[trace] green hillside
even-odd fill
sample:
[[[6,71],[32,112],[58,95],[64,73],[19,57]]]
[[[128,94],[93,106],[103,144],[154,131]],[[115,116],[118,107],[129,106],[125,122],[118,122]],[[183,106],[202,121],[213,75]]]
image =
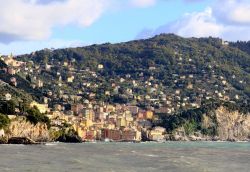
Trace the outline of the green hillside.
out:
[[[17,74],[13,75],[11,75],[5,72],[1,71],[0,72],[0,98],[4,97],[4,95],[8,93],[12,95],[12,99],[16,102],[21,101],[19,100],[24,100],[28,102],[32,101],[34,98],[34,100],[38,100],[38,97],[42,95],[40,91],[38,90],[34,90],[30,85],[28,81]],[[16,87],[12,85],[11,86],[10,80],[12,77],[16,78],[18,84]],[[0,68],[6,68],[7,66],[1,59],[0,62]]]
[[[179,96],[181,100],[175,100],[181,103],[183,98],[187,97],[190,98],[190,102],[196,102],[210,97],[214,98],[219,97],[223,97],[235,101],[246,101],[250,96],[250,56],[245,49],[241,48],[232,44],[228,45],[222,45],[222,40],[217,38],[184,38],[171,34],[163,34],[150,39],[134,41],[116,44],[111,44],[93,45],[85,47],[61,49],[55,50],[41,50],[29,55],[20,56],[19,59],[27,61],[32,60],[43,69],[40,73],[33,73],[45,81],[47,89],[52,90],[56,93],[61,90],[71,94],[77,94],[83,91],[82,96],[87,97],[92,93],[95,93],[95,99],[113,102],[135,102],[135,96],[145,95],[149,94],[151,98],[156,98],[160,94],[165,94],[170,97],[176,95],[176,90],[180,90]],[[74,75],[74,83],[67,83],[66,78],[70,75]],[[62,78],[62,87],[58,87],[58,72]],[[45,64],[53,65],[50,71],[44,69]],[[119,86],[118,92],[112,87],[112,83]],[[127,93],[128,88],[134,91],[132,95]],[[90,83],[91,87],[86,87],[83,83]],[[105,91],[109,91],[110,95],[105,97]],[[99,64],[103,65],[103,69],[98,69]],[[137,100],[137,104],[143,104]],[[160,100],[157,104],[163,104]],[[134,81],[138,84],[133,86]],[[121,78],[125,80],[121,83]],[[98,85],[93,87],[94,83]]]

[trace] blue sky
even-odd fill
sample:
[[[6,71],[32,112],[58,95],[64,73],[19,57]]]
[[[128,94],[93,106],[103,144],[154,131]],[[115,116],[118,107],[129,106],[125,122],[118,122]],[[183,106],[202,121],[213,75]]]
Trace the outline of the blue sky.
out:
[[[28,53],[45,48],[58,48],[82,46],[97,43],[102,43],[109,42],[114,43],[149,37],[162,33],[174,33],[184,37],[205,37],[209,36],[220,37],[224,39],[232,41],[241,40],[250,40],[250,1],[246,0],[90,0],[9,0],[11,1],[0,0],[1,7],[0,8],[0,54],[7,54],[11,53],[18,54]]]
[[[82,40],[87,43],[104,42],[115,42],[126,41],[130,40],[135,39],[138,34],[144,29],[154,29],[164,24],[175,20],[181,17],[184,13],[188,12],[197,11],[201,11],[205,9],[209,1],[210,0],[205,1],[201,3],[185,3],[181,0],[173,1],[162,1],[152,6],[145,8],[128,8],[110,11],[105,14],[89,27],[84,28],[71,26],[65,27],[56,28],[53,35],[54,37],[59,39],[63,37],[69,40],[74,39],[78,39]]]

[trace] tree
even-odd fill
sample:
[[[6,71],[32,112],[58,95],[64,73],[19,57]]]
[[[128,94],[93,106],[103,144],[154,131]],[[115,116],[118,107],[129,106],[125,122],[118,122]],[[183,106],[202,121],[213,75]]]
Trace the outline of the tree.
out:
[[[27,120],[31,122],[31,123],[35,125],[40,122],[45,123],[46,123],[48,128],[50,127],[50,119],[46,116],[45,115],[40,113],[40,111],[36,108],[38,107],[33,107],[35,108],[31,108],[27,110],[28,116],[27,115]]]
[[[2,129],[8,126],[10,122],[10,120],[7,115],[0,114],[0,129]]]
[[[15,109],[16,105],[14,101],[12,100],[8,100],[10,101],[2,102],[1,101],[0,112],[0,113],[7,114],[7,115],[11,115],[15,114]]]
[[[26,77],[26,81],[27,79],[30,83],[31,81],[31,76],[28,74]]]

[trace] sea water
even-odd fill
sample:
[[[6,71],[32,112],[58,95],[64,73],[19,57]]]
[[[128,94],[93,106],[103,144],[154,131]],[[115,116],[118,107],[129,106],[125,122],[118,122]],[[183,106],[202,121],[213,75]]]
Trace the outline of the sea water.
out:
[[[0,145],[0,172],[84,172],[250,172],[250,143],[211,142],[177,142],[155,143],[96,143],[67,144],[59,143],[50,143],[43,145]]]

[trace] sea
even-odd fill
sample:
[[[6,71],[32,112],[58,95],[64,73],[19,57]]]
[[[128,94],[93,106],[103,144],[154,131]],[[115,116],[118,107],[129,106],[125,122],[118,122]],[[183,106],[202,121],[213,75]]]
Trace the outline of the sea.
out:
[[[49,143],[42,145],[0,145],[0,172],[250,172],[250,142],[245,142],[238,143],[232,142],[177,142],[155,143],[150,142],[142,143],[115,143],[97,142],[95,143],[67,144],[61,143]]]

